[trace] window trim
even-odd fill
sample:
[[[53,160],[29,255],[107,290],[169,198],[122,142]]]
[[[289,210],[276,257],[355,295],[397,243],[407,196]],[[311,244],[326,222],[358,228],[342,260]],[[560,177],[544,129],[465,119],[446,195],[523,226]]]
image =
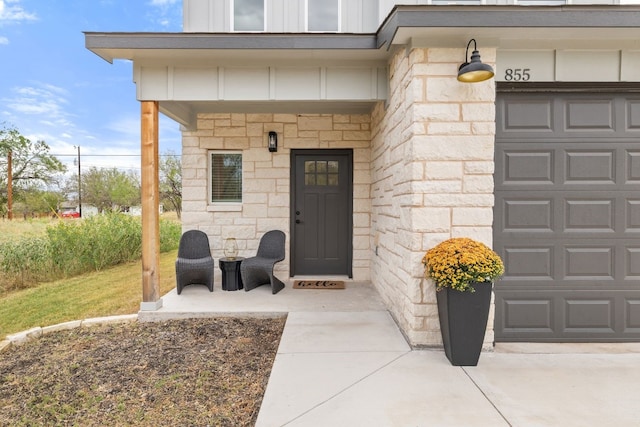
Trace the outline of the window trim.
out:
[[[263,0],[263,24],[261,30],[235,30],[235,18],[236,0],[230,0],[230,32],[253,33],[257,33],[266,32],[267,24],[267,0]]]
[[[338,4],[338,15],[337,30],[333,31],[329,30],[309,30],[309,0],[304,0],[304,14],[305,32],[312,33],[340,33],[342,30],[342,0],[337,0]]]
[[[242,208],[244,197],[244,165],[243,152],[240,150],[218,150],[212,149],[207,151],[207,211],[240,211]],[[240,197],[241,197],[240,201],[213,201],[212,196],[212,178],[213,180],[212,171],[212,154],[237,154],[241,156],[241,162],[242,168],[240,184],[241,186]]]

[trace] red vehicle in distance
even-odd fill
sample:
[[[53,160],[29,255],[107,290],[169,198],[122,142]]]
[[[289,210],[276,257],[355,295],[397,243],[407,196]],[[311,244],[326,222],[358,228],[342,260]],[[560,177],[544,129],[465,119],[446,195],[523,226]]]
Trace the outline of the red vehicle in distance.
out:
[[[73,208],[64,208],[58,212],[61,218],[79,218],[80,216],[79,212],[77,211]]]

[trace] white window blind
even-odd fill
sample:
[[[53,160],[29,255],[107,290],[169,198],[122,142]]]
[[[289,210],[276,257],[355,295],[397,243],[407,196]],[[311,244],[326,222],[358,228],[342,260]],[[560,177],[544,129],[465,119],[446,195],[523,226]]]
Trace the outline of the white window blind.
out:
[[[238,203],[242,202],[242,154],[233,152],[218,152],[210,151],[211,203],[230,202]]]

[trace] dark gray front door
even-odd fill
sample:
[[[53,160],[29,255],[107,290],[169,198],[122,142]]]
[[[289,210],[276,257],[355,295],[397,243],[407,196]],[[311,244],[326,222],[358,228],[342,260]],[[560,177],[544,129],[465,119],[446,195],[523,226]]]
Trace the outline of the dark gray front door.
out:
[[[638,341],[640,337],[640,96],[620,93],[503,93],[498,95],[497,110],[494,228],[494,247],[506,262],[506,274],[496,285],[495,341]]]
[[[345,275],[352,276],[352,162],[352,150],[292,150],[292,197],[291,206],[292,230],[291,275]]]

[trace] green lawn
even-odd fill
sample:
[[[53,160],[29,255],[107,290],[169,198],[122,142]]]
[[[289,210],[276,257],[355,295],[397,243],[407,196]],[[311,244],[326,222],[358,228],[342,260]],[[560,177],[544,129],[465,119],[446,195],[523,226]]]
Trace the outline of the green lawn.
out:
[[[34,288],[17,291],[0,298],[0,339],[7,335],[38,326],[46,326],[68,321],[96,317],[137,313],[142,297],[141,262],[118,266],[98,272],[94,272],[71,278],[42,284]],[[177,250],[160,254],[160,281],[161,295],[175,287],[175,262]]]

